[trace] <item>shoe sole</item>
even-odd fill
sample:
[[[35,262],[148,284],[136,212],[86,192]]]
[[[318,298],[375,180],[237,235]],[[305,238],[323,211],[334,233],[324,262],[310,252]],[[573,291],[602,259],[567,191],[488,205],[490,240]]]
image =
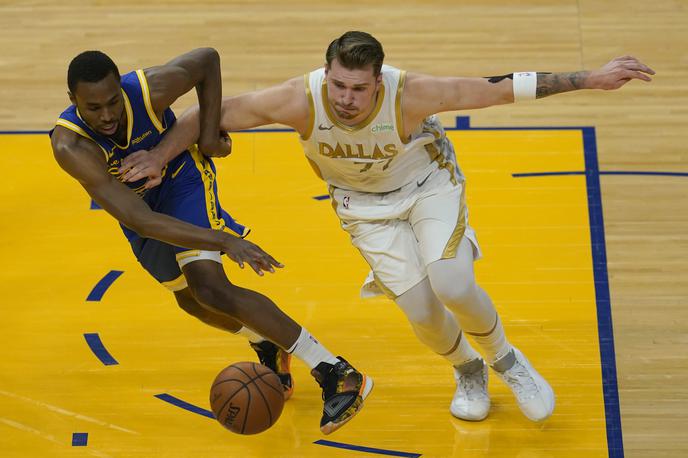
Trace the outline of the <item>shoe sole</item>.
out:
[[[363,408],[365,400],[372,390],[374,385],[373,379],[364,375],[363,374],[364,380],[361,389],[358,394],[362,397],[362,401],[357,410],[350,416],[346,419],[338,423],[330,422],[324,425],[320,429],[323,434],[328,435],[339,429],[347,423],[358,414],[359,411]]]

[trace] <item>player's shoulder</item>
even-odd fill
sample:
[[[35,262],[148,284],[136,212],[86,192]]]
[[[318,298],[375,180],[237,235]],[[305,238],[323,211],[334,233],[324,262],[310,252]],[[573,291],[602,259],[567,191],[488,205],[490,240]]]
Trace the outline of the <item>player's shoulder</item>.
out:
[[[92,156],[95,152],[98,157],[102,156],[101,150],[94,140],[86,138],[71,130],[59,125],[53,130],[51,137],[51,144],[55,158],[61,163],[65,161],[69,162],[78,160],[83,156]]]

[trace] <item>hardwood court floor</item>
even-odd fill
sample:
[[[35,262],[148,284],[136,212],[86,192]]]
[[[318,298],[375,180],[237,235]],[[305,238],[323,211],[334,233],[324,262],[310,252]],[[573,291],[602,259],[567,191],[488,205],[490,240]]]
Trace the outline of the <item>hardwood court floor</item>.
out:
[[[600,176],[625,455],[633,458],[688,456],[687,336],[688,298],[688,177],[688,129],[688,9],[684,0],[527,0],[518,2],[494,0],[391,2],[265,1],[169,0],[104,2],[100,1],[0,0],[0,131],[48,130],[67,103],[65,77],[68,60],[84,49],[101,49],[111,55],[123,71],[159,64],[196,46],[216,46],[222,57],[224,94],[231,94],[275,84],[321,65],[326,44],[347,29],[371,30],[384,44],[388,63],[413,71],[442,75],[483,76],[522,70],[561,71],[596,68],[616,55],[635,54],[658,72],[652,84],[632,83],[617,93],[579,92],[527,103],[469,112],[474,126],[595,126],[601,172],[672,173],[676,175],[604,175]],[[57,312],[71,314],[74,320],[100,319],[99,308],[79,308],[91,287],[111,266],[95,266],[81,288],[67,281],[73,261],[117,256],[125,272],[102,299],[111,301],[136,268],[121,240],[108,249],[98,237],[81,246],[68,242],[73,233],[63,225],[77,215],[66,214],[52,187],[66,180],[50,161],[45,138],[41,147],[8,146],[19,139],[2,136],[1,163],[14,167],[3,171],[0,231],[3,253],[11,253],[0,272],[5,297],[0,302],[0,336],[21,333],[24,340],[42,342],[45,336],[30,337],[34,323],[48,323],[59,333],[74,335],[36,304],[43,298],[69,292],[73,300]],[[143,277],[137,294],[158,295],[143,301],[171,314],[169,296]],[[255,200],[234,201],[246,191],[228,190],[223,199],[230,208],[269,202],[272,188],[247,196]],[[10,344],[0,346],[0,388],[13,375],[7,364],[20,356]],[[327,283],[354,302],[356,279],[332,276]],[[504,249],[490,246],[485,227],[480,235],[487,257],[479,266],[483,280],[488,266]],[[261,228],[254,235],[271,247],[283,228],[283,222]],[[90,215],[89,238],[114,227],[104,215]],[[474,224],[478,224],[476,193],[482,192],[482,181],[469,176]],[[331,265],[334,254],[304,249],[309,262]],[[15,281],[49,270],[50,286],[44,286],[45,277],[18,290]],[[82,194],[70,184],[66,203],[82,212]],[[337,225],[325,202],[313,203],[313,212]],[[24,403],[1,398],[3,419]],[[458,433],[467,442],[485,435],[484,428]],[[205,329],[179,313],[180,327]],[[363,268],[354,252],[349,254],[347,269]],[[59,414],[36,407],[36,418],[54,418]],[[62,381],[51,381],[71,393],[73,386],[61,371]],[[178,113],[195,99],[192,93],[174,106]],[[54,249],[73,248],[67,260],[56,258]],[[546,185],[558,185],[581,177],[547,179]],[[307,229],[316,215],[310,212],[306,221],[288,221]],[[36,353],[23,354],[23,366],[35,364]],[[0,456],[9,437],[3,428],[0,434]],[[42,193],[39,201],[28,195],[30,185]],[[73,342],[73,351],[83,351],[83,336]],[[373,305],[356,302],[355,312],[368,310]],[[341,248],[349,249],[344,235],[339,233]],[[453,114],[443,117],[447,125],[454,125]],[[35,433],[55,434],[41,425]],[[324,339],[328,329],[314,328]],[[397,317],[402,336],[406,325]],[[288,258],[289,269],[300,261]],[[289,270],[270,281],[290,276]],[[312,192],[323,192],[314,181]],[[531,178],[518,186],[536,184]]]
[[[254,230],[252,237],[286,264],[285,270],[264,279],[227,264],[233,281],[268,294],[335,352],[344,355],[376,379],[376,386],[360,416],[334,435],[323,438],[317,427],[321,406],[319,391],[302,364],[294,364],[298,390],[275,427],[258,437],[232,435],[210,419],[160,400],[164,394],[208,410],[208,387],[216,372],[231,362],[256,359],[243,340],[209,328],[177,309],[170,294],[157,285],[136,263],[115,222],[101,210],[91,210],[86,194],[52,162],[45,135],[0,135],[0,165],[4,170],[19,166],[22,151],[33,151],[36,158],[31,187],[20,174],[13,175],[1,198],[10,204],[6,221],[6,251],[17,253],[12,271],[3,270],[3,280],[22,293],[8,296],[17,306],[6,319],[2,360],[5,371],[0,393],[3,456],[316,456],[355,456],[361,453],[313,443],[321,439],[373,448],[434,456],[549,456],[553,457],[608,456],[586,176],[517,177],[511,174],[586,169],[581,130],[451,131],[469,181],[467,190],[472,220],[484,249],[485,259],[477,264],[478,277],[498,305],[510,337],[551,382],[559,398],[555,415],[543,425],[532,424],[520,414],[510,393],[495,377],[491,385],[494,406],[487,422],[473,424],[453,419],[447,411],[454,387],[449,366],[418,343],[395,305],[386,299],[360,300],[357,289],[368,270],[339,228],[328,202],[313,198],[325,194],[325,187],[316,179],[301,156],[294,132],[267,132],[235,134],[235,155],[218,163],[221,203]],[[104,365],[97,357],[97,347],[87,345],[86,335],[95,334],[117,364]],[[124,272],[98,298],[90,295],[95,285],[110,271]],[[71,447],[73,433],[88,433],[87,447]],[[27,246],[10,242],[28,238],[35,241]]]

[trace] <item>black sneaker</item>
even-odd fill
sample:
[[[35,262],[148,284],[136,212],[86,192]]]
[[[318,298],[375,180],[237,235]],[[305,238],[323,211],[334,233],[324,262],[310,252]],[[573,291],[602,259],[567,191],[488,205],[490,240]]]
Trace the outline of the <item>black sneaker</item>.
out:
[[[363,406],[363,402],[373,388],[373,379],[355,370],[343,357],[337,357],[340,361],[334,365],[322,361],[311,373],[323,390],[322,396],[324,403],[323,414],[320,424],[321,431],[325,434],[329,434],[338,429],[354,417]]]
[[[251,346],[257,353],[260,363],[266,366],[275,372],[278,376],[282,384],[284,392],[283,392],[285,401],[293,395],[294,387],[292,376],[290,372],[290,368],[291,354],[282,349],[270,341],[265,341],[258,343],[249,342]]]

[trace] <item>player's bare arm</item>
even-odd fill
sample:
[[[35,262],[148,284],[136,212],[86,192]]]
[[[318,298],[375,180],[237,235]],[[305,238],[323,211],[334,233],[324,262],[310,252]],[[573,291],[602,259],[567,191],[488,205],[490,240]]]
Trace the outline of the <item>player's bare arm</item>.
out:
[[[123,224],[145,238],[152,238],[178,246],[211,251],[223,251],[242,267],[247,262],[260,276],[265,271],[275,272],[273,267],[282,267],[281,264],[255,244],[223,232],[199,227],[151,210],[149,206],[132,191],[108,172],[103,152],[96,144],[58,125],[51,139],[54,155],[60,166],[81,184],[91,197],[106,211]]]
[[[229,145],[221,138],[219,123],[221,107],[222,88],[220,62],[219,54],[213,48],[199,48],[177,57],[164,65],[149,68],[144,71],[149,84],[153,108],[160,120],[164,110],[168,108],[176,99],[196,87],[200,110],[199,118],[201,127],[198,134],[191,143],[197,143],[201,152],[210,156],[227,156],[230,151]]]
[[[402,111],[404,119],[404,131],[408,134],[427,116],[441,112],[481,108],[514,102],[514,74],[481,78],[441,77],[409,73],[407,77],[402,104]],[[535,76],[533,98],[541,98],[556,94],[582,89],[597,89],[610,90],[617,89],[633,79],[651,81],[650,75],[656,74],[653,70],[631,55],[616,58],[597,70],[565,73],[552,73],[538,72]]]
[[[219,129],[225,131],[239,131],[270,124],[282,124],[295,129],[299,134],[304,135],[308,128],[309,112],[308,100],[305,91],[303,77],[296,77],[276,86],[231,97],[225,97],[222,101],[222,110]],[[199,106],[194,106],[185,111],[161,142],[152,151],[139,151],[128,156],[123,160],[122,170],[128,170],[123,176],[125,181],[135,181],[148,177],[147,188],[159,184],[161,169],[170,161],[195,141],[199,134],[200,127]]]

